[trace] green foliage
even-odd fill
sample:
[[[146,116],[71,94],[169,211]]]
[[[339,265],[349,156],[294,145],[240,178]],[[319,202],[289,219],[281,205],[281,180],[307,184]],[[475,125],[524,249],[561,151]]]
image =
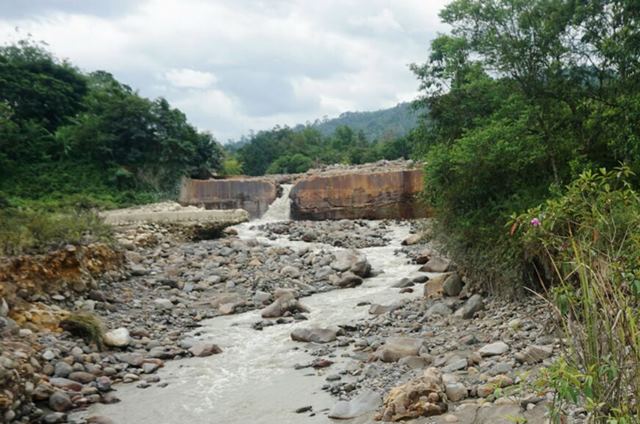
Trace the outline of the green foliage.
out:
[[[451,33],[439,36],[432,42],[431,55],[425,64],[411,66],[421,82],[422,95],[415,104],[429,110],[429,121],[424,121],[410,134],[417,146],[412,149],[424,157],[426,163],[425,196],[435,207],[439,220],[437,233],[464,270],[496,288],[537,280],[538,276],[530,272],[522,246],[510,239],[504,224],[513,212],[528,209],[561,192],[560,188],[585,171],[625,164],[634,172],[640,170],[638,111],[640,103],[640,26],[640,10],[635,3],[624,0],[607,0],[600,2],[493,0],[454,0],[441,11],[441,19],[452,27]]]
[[[372,141],[368,141],[363,131],[356,132],[352,128],[345,126],[337,127],[331,136],[325,136],[312,125],[294,130],[287,127],[276,127],[272,130],[258,132],[243,142],[242,147],[238,148],[236,155],[242,164],[242,169],[249,175],[262,175],[266,173],[303,172],[316,165],[337,163],[358,164],[372,162],[382,159],[397,159],[403,157],[408,158],[413,148],[412,139],[408,137],[384,139]]]
[[[587,244],[593,255],[606,257],[609,263],[614,263],[628,270],[640,270],[640,235],[637,231],[640,220],[640,195],[631,187],[630,179],[634,176],[628,167],[622,167],[609,172],[603,169],[594,172],[587,170],[568,186],[561,196],[548,199],[545,203],[529,210],[525,213],[512,216],[512,231],[519,235],[524,248],[525,260],[535,269],[536,275],[546,283],[552,283],[558,275],[555,266],[572,260],[578,254],[574,250],[574,243],[581,251]]]
[[[237,158],[233,157],[228,157],[223,161],[222,168],[222,172],[221,170],[222,175],[227,176],[235,176],[243,174],[243,170],[242,165]]]
[[[590,416],[590,422],[634,423],[640,415],[640,306],[640,236],[637,231],[640,220],[640,196],[631,186],[628,180],[634,176],[628,168],[624,167],[608,172],[602,168],[596,172],[586,171],[568,187],[562,195],[551,199],[521,215],[513,217],[512,232],[523,244],[528,261],[535,266],[538,276],[549,286],[549,282],[555,283],[549,292],[567,342],[566,350],[561,359],[546,371],[541,384],[555,388],[556,400],[554,412],[559,420],[568,405],[584,405]]]
[[[207,178],[213,170],[221,169],[222,149],[210,134],[198,132],[180,111],[171,107],[165,99],[148,100],[104,71],[83,74],[68,63],[59,61],[43,48],[26,40],[14,45],[0,47],[0,190],[19,202],[42,203],[48,207],[60,203],[66,203],[78,196],[85,197],[89,202],[102,206],[112,206],[174,195],[182,175]]]
[[[110,241],[112,237],[111,228],[102,221],[93,211],[80,211],[64,213],[60,212],[52,213],[39,210],[32,210],[7,207],[0,209],[0,255],[15,255],[23,253],[31,253],[43,251],[49,248],[57,248],[69,243],[75,244],[92,241]]]
[[[299,153],[293,155],[281,156],[270,165],[266,172],[268,174],[276,174],[299,173],[305,172],[312,167],[313,161],[308,157]]]

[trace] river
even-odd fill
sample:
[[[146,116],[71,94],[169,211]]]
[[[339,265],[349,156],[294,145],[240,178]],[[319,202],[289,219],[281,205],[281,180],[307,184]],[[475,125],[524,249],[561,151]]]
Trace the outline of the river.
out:
[[[393,254],[409,231],[408,225],[392,224],[392,241],[386,246],[361,249],[366,255],[374,270],[384,272],[365,280],[364,285],[351,289],[335,290],[304,298],[300,301],[309,308],[308,320],[267,327],[259,332],[250,326],[261,319],[258,310],[235,315],[217,317],[203,322],[197,331],[199,339],[214,342],[222,348],[223,353],[205,358],[192,358],[167,362],[158,375],[167,386],[163,388],[155,384],[146,389],[135,388],[135,384],[118,385],[116,389],[121,402],[113,405],[95,404],[81,414],[107,416],[119,424],[174,424],[179,423],[202,424],[252,423],[257,424],[322,423],[333,422],[326,416],[337,400],[321,389],[327,376],[349,366],[355,360],[337,355],[332,359],[336,363],[324,370],[295,369],[293,365],[309,363],[313,358],[305,349],[307,345],[290,340],[290,332],[297,327],[330,327],[342,324],[351,324],[368,316],[368,306],[355,306],[365,302],[389,304],[398,299],[409,299],[419,293],[401,295],[391,286],[404,277],[415,276],[418,266],[407,264],[406,256]],[[292,242],[284,238],[269,240],[254,228],[256,221],[237,226],[241,238],[255,238],[273,245],[333,249],[326,245]],[[271,222],[288,218],[288,191],[291,187],[285,187],[283,196],[275,202],[262,220]],[[294,411],[303,406],[312,406],[314,411],[298,414]],[[358,422],[370,422],[370,418],[363,417]]]

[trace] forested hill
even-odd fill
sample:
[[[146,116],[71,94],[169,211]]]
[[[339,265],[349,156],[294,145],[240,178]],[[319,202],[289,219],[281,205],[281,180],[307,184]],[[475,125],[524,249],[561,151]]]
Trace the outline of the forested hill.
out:
[[[339,117],[315,122],[310,125],[320,131],[323,135],[327,136],[333,133],[339,126],[347,126],[356,132],[362,131],[368,140],[389,139],[405,136],[417,125],[419,113],[412,109],[410,103],[400,103],[394,107],[375,111],[357,112],[344,112]],[[301,129],[305,126],[299,125],[295,129]]]

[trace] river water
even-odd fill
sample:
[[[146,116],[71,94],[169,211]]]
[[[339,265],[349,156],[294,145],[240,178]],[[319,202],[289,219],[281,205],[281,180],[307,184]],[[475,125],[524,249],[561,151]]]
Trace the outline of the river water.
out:
[[[349,365],[351,359],[340,357],[330,358],[337,363],[324,370],[294,369],[294,364],[307,364],[314,358],[305,351],[305,344],[291,341],[290,334],[295,327],[329,327],[352,323],[368,316],[368,306],[355,306],[361,302],[389,304],[400,299],[409,299],[420,294],[401,294],[391,286],[402,278],[415,276],[418,266],[407,264],[406,256],[393,254],[408,233],[408,225],[392,225],[393,234],[392,241],[386,246],[361,249],[366,255],[374,270],[384,272],[365,281],[360,287],[327,292],[300,299],[309,309],[308,320],[267,327],[258,332],[250,326],[260,319],[260,311],[218,317],[202,322],[198,339],[214,342],[222,348],[223,353],[205,358],[192,358],[167,362],[159,372],[162,381],[169,384],[163,388],[154,385],[146,389],[135,388],[135,384],[117,385],[117,395],[122,402],[112,405],[97,404],[81,415],[100,415],[109,417],[119,424],[175,424],[179,423],[204,424],[250,423],[255,424],[322,423],[333,422],[326,415],[337,400],[321,389],[328,374],[333,374]],[[258,230],[249,228],[260,222],[255,221],[237,226],[241,238],[254,238],[273,245],[303,246],[330,248],[326,245],[315,245],[283,239],[267,240]],[[261,221],[275,221],[288,218],[288,186]],[[311,405],[316,415],[294,413],[295,409]],[[370,422],[370,418],[362,418],[357,422]]]

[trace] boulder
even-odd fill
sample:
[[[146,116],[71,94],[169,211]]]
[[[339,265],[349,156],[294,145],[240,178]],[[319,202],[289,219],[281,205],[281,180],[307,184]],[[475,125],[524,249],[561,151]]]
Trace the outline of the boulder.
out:
[[[468,391],[464,384],[457,382],[453,382],[451,383],[447,383],[445,387],[445,391],[447,396],[447,399],[452,402],[457,402],[466,398],[468,394]]]
[[[463,286],[462,280],[458,274],[454,272],[447,277],[443,283],[442,288],[445,295],[454,297],[459,295],[462,290]]]
[[[61,391],[55,391],[49,398],[49,407],[54,411],[59,412],[63,412],[67,411],[73,407],[73,404],[69,396],[65,393]]]
[[[408,246],[418,244],[422,239],[422,234],[417,233],[419,234],[413,234],[404,239],[400,244]]]
[[[106,346],[122,348],[128,346],[132,340],[128,329],[122,327],[106,332],[104,336],[103,341]]]
[[[505,343],[501,341],[499,341],[486,345],[479,349],[478,353],[483,357],[494,356],[500,355],[507,352],[509,350],[509,346]]]
[[[286,313],[309,312],[308,309],[299,303],[292,293],[285,293],[276,298],[274,302],[262,310],[261,315],[264,318],[275,318],[283,316]]]
[[[424,288],[424,297],[431,299],[441,298],[444,294],[444,282],[450,277],[451,273],[443,273],[432,277],[425,283]]]
[[[338,334],[338,330],[326,328],[297,328],[292,331],[291,335],[291,339],[295,341],[303,342],[324,343],[328,343],[336,340]]]
[[[351,271],[354,274],[360,277],[365,278],[369,276],[371,271],[371,266],[364,255],[355,250],[347,250],[343,251],[339,251],[335,253],[335,260],[330,264],[331,268],[339,272]]]
[[[340,401],[336,403],[329,413],[329,418],[338,419],[352,419],[376,410],[380,406],[382,399],[378,393],[367,389],[363,391],[356,397],[348,401]]]
[[[430,306],[425,313],[425,318],[430,318],[436,316],[449,316],[454,312],[447,305],[441,302],[437,302]]]
[[[189,352],[196,357],[207,357],[212,355],[221,353],[222,349],[218,345],[211,343],[197,343],[189,348]]]
[[[537,345],[529,345],[523,351],[516,354],[515,357],[519,362],[530,364],[534,364],[542,361],[552,356],[553,352],[553,346]]]
[[[360,285],[363,283],[363,279],[352,272],[348,271],[349,272],[344,272],[341,276],[336,279],[335,286],[341,288],[352,288]]]
[[[395,362],[404,357],[411,356],[416,356],[419,354],[420,350],[424,344],[424,340],[422,339],[407,337],[391,337],[386,340],[385,344],[381,346],[376,350],[375,355],[377,358],[384,362]]]
[[[478,312],[484,309],[484,303],[482,298],[479,294],[475,294],[469,298],[462,307],[459,308],[455,313],[455,315],[463,318],[464,319],[470,319]]]
[[[433,251],[429,248],[426,248],[419,252],[415,258],[415,260],[416,264],[420,264],[421,265],[425,264],[430,260],[433,255]]]
[[[384,400],[382,412],[375,416],[377,420],[396,422],[426,416],[440,415],[447,411],[445,389],[440,371],[435,368],[427,368],[422,376],[392,389]]]
[[[451,261],[445,258],[439,257],[432,257],[429,261],[420,268],[420,271],[427,272],[437,272],[437,273],[450,271],[449,270],[451,266]]]

